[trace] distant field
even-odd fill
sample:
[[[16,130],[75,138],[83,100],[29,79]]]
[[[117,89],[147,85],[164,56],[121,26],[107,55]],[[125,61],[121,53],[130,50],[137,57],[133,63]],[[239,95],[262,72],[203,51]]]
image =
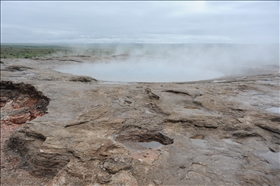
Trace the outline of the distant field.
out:
[[[45,46],[37,45],[39,46],[33,45],[35,46],[19,45],[1,45],[1,57],[2,59],[7,58],[27,58],[42,57],[47,56],[53,54],[57,52],[65,52],[65,54],[68,50],[68,49],[56,46]]]
[[[114,46],[113,48],[109,46],[90,46],[86,47],[74,46],[61,46],[57,45],[57,46],[40,45],[16,44],[15,45],[9,44],[1,44],[1,59],[10,58],[36,58],[52,56],[57,56],[78,55],[84,55],[98,57],[110,56],[114,54]]]

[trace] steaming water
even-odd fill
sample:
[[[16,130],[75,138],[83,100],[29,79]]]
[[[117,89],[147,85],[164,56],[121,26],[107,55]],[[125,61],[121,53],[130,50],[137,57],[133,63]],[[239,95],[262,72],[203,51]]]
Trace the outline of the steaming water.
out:
[[[255,45],[251,44],[177,44],[115,44],[106,45],[105,44],[88,46],[88,50],[72,52],[75,54],[92,56],[95,59],[100,59],[100,62],[88,63],[64,66],[56,70],[77,75],[87,75],[99,80],[118,82],[178,82],[193,81],[211,79],[222,77],[224,74],[229,75],[246,75],[248,68],[254,67],[262,69],[264,65],[273,65],[275,68],[279,66],[279,47],[275,44],[268,45],[258,44]]]
[[[70,65],[61,67],[56,70],[66,73],[70,73],[76,75],[83,75],[90,76],[96,79],[105,81],[138,82],[177,82],[194,81],[210,79],[222,77],[223,73],[217,71],[213,71],[205,69],[189,67],[177,63],[173,64],[163,63],[162,64],[158,63],[155,64],[151,63],[135,63],[131,64],[128,62],[110,62],[108,63],[87,63],[79,65]]]

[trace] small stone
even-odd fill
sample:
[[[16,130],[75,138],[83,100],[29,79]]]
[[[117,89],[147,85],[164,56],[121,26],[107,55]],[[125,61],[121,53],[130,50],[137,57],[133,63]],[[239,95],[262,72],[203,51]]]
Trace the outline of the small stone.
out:
[[[107,183],[111,181],[111,175],[107,173],[102,173],[104,174],[98,174],[97,176],[98,182],[102,184]]]
[[[153,182],[158,185],[162,184],[162,181],[160,180],[154,180]]]

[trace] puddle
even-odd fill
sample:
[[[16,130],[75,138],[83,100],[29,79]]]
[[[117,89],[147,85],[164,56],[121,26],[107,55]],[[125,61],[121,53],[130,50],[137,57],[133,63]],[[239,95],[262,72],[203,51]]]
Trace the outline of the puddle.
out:
[[[221,139],[225,142],[231,144],[240,145],[240,144],[233,141],[231,140],[233,139]]]
[[[187,66],[182,63],[169,63],[165,62],[152,64],[154,63],[151,61],[141,61],[137,62],[123,61],[119,62],[120,61],[115,62],[101,63],[92,63],[74,64],[65,66],[61,66],[55,70],[65,73],[70,73],[76,75],[83,75],[90,76],[98,80],[107,81],[111,83],[112,81],[121,82],[179,82],[194,81],[210,79],[218,78],[223,76],[224,74],[220,72],[208,70],[209,69],[192,68]]]
[[[191,141],[192,143],[201,147],[206,147],[207,145],[207,141],[206,140],[198,139],[191,139]]]
[[[147,148],[158,148],[164,145],[160,143],[155,141],[150,141],[152,142],[139,142],[140,145]]]
[[[267,160],[272,164],[278,165],[277,166],[280,170],[280,152],[272,153],[274,152],[269,151],[267,152],[260,152],[259,155],[263,157]]]
[[[280,114],[280,107],[273,107],[265,109],[266,111]]]

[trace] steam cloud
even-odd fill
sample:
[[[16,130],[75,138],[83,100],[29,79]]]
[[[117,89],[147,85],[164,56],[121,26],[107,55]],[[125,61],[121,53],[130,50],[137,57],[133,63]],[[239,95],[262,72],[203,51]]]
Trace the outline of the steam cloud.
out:
[[[209,44],[127,44],[101,44],[97,45],[85,45],[71,48],[71,55],[86,55],[100,58],[100,62],[95,62],[99,70],[93,72],[103,74],[109,73],[114,74],[115,71],[122,71],[126,73],[118,73],[119,76],[135,72],[139,73],[138,76],[148,76],[154,73],[158,74],[157,78],[164,78],[164,74],[171,72],[175,75],[179,76],[183,76],[184,73],[199,73],[196,75],[206,79],[203,73],[196,71],[196,69],[202,69],[206,73],[210,74],[214,72],[226,75],[246,75],[248,68],[261,68],[264,66],[269,66],[279,69],[279,48],[278,44]],[[80,68],[80,73],[78,66],[72,67],[68,66],[65,72],[71,72],[75,74],[83,75],[84,73],[82,69],[87,69],[88,71],[86,75],[90,75],[90,66],[85,66],[86,64],[82,64],[84,68]],[[105,64],[103,58],[110,57],[106,64]],[[219,74],[212,74],[213,77],[221,75]],[[189,71],[182,71],[182,69],[189,69]],[[201,79],[193,79],[197,81]],[[107,72],[103,71],[105,68]],[[95,77],[93,73],[91,76]],[[74,73],[73,69],[76,69]]]

